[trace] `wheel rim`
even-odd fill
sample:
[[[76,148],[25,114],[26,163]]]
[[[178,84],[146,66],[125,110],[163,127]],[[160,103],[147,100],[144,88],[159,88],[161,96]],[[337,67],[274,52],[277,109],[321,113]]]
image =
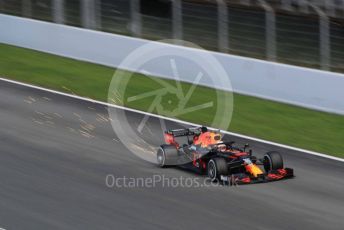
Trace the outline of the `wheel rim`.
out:
[[[213,181],[216,177],[216,169],[215,165],[213,161],[210,161],[208,167],[208,175]]]
[[[163,166],[164,164],[164,155],[161,149],[160,149],[157,155],[157,161],[160,166]]]

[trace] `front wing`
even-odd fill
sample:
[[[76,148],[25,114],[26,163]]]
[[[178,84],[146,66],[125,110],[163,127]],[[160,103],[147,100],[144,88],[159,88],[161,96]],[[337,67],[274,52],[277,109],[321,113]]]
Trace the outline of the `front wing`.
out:
[[[294,177],[294,173],[292,168],[283,168],[285,169],[272,170],[264,174],[261,174],[257,177],[250,177],[249,175],[241,173],[237,174],[233,174],[229,176],[221,176],[221,181],[226,182],[230,185],[240,185],[245,184],[262,183],[276,181]]]

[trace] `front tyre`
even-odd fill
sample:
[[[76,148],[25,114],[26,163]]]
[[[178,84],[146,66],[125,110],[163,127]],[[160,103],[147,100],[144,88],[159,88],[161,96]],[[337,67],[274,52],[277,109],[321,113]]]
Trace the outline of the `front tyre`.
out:
[[[214,158],[210,160],[209,160],[207,168],[208,177],[210,178],[212,182],[220,181],[221,179],[221,175],[228,175],[228,169],[226,160],[223,158]]]
[[[284,168],[283,167],[283,159],[280,153],[275,151],[271,151],[271,152],[266,153],[266,155],[264,155],[264,159],[263,162],[265,171],[268,172],[272,170],[276,170]]]

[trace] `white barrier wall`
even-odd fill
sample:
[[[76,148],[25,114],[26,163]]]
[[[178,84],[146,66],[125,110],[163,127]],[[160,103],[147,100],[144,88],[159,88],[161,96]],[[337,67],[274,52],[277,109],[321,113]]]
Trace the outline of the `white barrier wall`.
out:
[[[211,52],[223,66],[230,77],[232,87],[235,92],[292,104],[314,109],[336,113],[344,115],[344,75],[342,74],[280,64],[226,54]],[[72,27],[17,17],[0,14],[0,42],[17,46],[24,47],[82,60],[114,67],[118,66],[127,55],[137,48],[150,42],[146,40]],[[182,54],[191,57],[203,51],[155,42],[156,46],[177,50]],[[166,68],[166,64],[155,62],[153,68],[156,75],[173,79],[171,68]],[[182,80],[190,82],[194,80],[195,75],[190,73],[182,76]],[[200,83],[206,85],[211,84],[208,79],[204,78]],[[215,85],[216,88],[227,89],[222,85]]]

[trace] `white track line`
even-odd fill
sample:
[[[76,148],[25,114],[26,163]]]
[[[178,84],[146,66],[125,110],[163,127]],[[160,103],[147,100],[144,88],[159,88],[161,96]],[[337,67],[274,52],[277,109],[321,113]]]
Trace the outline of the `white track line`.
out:
[[[32,88],[52,93],[64,96],[81,100],[90,102],[124,110],[142,114],[175,122],[192,126],[201,126],[197,124],[180,120],[162,116],[141,111],[125,107],[107,103],[75,95],[65,93],[33,85],[20,82],[3,78],[0,77],[1,81],[9,82],[15,84]],[[222,131],[223,133],[231,135],[238,137],[247,139],[258,142],[275,146],[287,149],[305,153],[321,157],[338,161],[344,162],[343,158],[336,157],[325,154],[307,150],[282,144],[277,143],[256,138],[227,131]]]

